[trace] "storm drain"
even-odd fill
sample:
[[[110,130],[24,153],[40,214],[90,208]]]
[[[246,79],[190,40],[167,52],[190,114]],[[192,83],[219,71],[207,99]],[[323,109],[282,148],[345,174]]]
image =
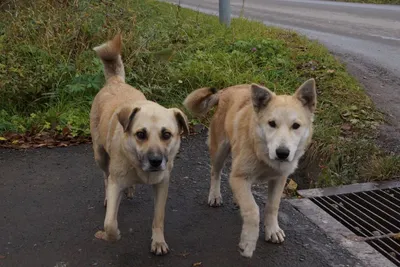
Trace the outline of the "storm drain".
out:
[[[310,200],[337,220],[353,232],[360,239],[366,242],[395,264],[400,267],[400,187],[395,188],[358,192],[325,196],[311,197]]]

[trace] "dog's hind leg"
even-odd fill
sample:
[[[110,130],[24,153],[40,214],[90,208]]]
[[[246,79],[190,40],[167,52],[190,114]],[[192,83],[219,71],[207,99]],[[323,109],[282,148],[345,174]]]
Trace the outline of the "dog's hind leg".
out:
[[[284,231],[279,227],[278,220],[278,212],[283,191],[286,181],[286,177],[279,177],[275,179],[268,182],[268,191],[267,202],[265,208],[265,218],[264,222],[265,226],[265,240],[270,241],[274,243],[283,243],[285,236]]]
[[[230,152],[230,145],[228,140],[220,137],[212,130],[217,128],[216,124],[210,128],[210,130],[208,142],[211,161],[211,174],[210,187],[208,201],[209,206],[216,207],[221,206],[223,202],[222,197],[220,190],[221,178],[221,174],[225,161],[228,156]]]
[[[104,200],[103,204],[105,208],[107,205],[107,195],[108,181],[109,173],[108,175],[105,171],[104,173],[104,189],[105,187],[104,194]]]
[[[132,199],[134,195],[136,186],[134,185],[133,185],[129,187],[125,190],[125,193],[128,199]]]
[[[104,198],[104,207],[106,207],[107,203],[107,192],[109,173],[109,156],[107,152],[105,150],[103,146],[93,144],[93,148],[95,160],[99,167],[103,170],[104,176],[105,195]]]

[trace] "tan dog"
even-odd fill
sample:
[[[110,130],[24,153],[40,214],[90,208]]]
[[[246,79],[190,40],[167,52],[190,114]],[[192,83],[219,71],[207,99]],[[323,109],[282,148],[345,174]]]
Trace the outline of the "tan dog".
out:
[[[155,208],[152,229],[152,238],[151,251],[158,255],[168,253],[168,246],[164,238],[164,217],[170,174],[175,157],[179,149],[182,132],[189,133],[187,119],[183,112],[175,108],[167,109],[153,102],[146,100],[145,96],[139,91],[125,83],[125,75],[123,63],[120,56],[122,44],[121,35],[116,35],[113,40],[94,48],[104,65],[104,71],[106,79],[106,84],[99,92],[94,99],[90,115],[90,124],[95,160],[104,173],[105,180],[105,198],[106,214],[104,224],[105,231],[96,232],[96,238],[112,241],[120,239],[120,232],[118,228],[117,217],[118,210],[123,190],[128,188],[132,190],[134,185],[138,183],[153,185],[155,196]]]
[[[227,88],[217,92],[211,88],[204,88],[198,89],[188,95],[184,102],[187,109],[199,116],[205,115],[213,106],[218,104],[218,107],[212,119],[209,132],[208,143],[211,161],[211,182],[208,202],[210,206],[219,206],[223,203],[220,191],[220,178],[225,159],[232,152],[232,169],[229,180],[235,202],[239,205],[243,222],[241,237],[239,245],[242,255],[246,257],[252,257],[259,234],[259,209],[252,195],[251,186],[255,181],[268,181],[268,196],[265,211],[265,240],[270,240],[275,243],[283,242],[285,235],[278,224],[278,211],[281,197],[287,177],[296,169],[300,158],[304,153],[311,140],[313,130],[312,125],[316,102],[315,82],[312,78],[299,87],[293,96],[283,95],[276,95],[269,90],[256,84],[248,85],[239,85]]]

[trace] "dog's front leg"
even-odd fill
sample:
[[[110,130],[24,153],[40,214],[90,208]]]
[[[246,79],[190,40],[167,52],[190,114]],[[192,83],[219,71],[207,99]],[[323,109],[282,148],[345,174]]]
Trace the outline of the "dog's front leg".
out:
[[[284,241],[285,235],[283,230],[279,227],[278,220],[278,212],[283,191],[285,185],[286,179],[285,177],[279,177],[269,181],[268,184],[268,193],[267,202],[265,208],[265,221],[264,219],[265,227],[265,240],[267,241],[271,240],[271,242],[276,243],[280,243]]]
[[[109,179],[107,187],[107,199],[106,214],[104,224],[104,231],[99,231],[95,234],[96,238],[97,238],[109,241],[115,241],[120,239],[120,232],[118,228],[117,216],[122,194],[122,189],[120,185],[111,179]]]
[[[152,227],[152,238],[151,251],[157,255],[163,255],[168,253],[169,249],[164,237],[164,227],[165,207],[168,194],[169,179],[167,178],[160,183],[153,185],[155,201],[154,209],[154,215]]]
[[[257,240],[259,235],[259,224],[260,220],[259,213],[259,208],[255,201],[251,191],[251,182],[244,177],[232,176],[229,180],[235,199],[240,208],[240,210],[243,221],[241,236],[240,240],[239,247],[241,251],[241,255],[245,257],[251,258],[256,247]]]

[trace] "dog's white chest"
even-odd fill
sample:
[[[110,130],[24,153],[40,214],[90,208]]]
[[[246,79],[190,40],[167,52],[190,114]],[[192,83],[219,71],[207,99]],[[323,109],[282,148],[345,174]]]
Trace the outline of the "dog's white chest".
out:
[[[132,175],[130,178],[132,184],[147,184],[151,185],[160,183],[166,176],[166,173],[164,172],[149,172],[147,173],[143,173]]]

